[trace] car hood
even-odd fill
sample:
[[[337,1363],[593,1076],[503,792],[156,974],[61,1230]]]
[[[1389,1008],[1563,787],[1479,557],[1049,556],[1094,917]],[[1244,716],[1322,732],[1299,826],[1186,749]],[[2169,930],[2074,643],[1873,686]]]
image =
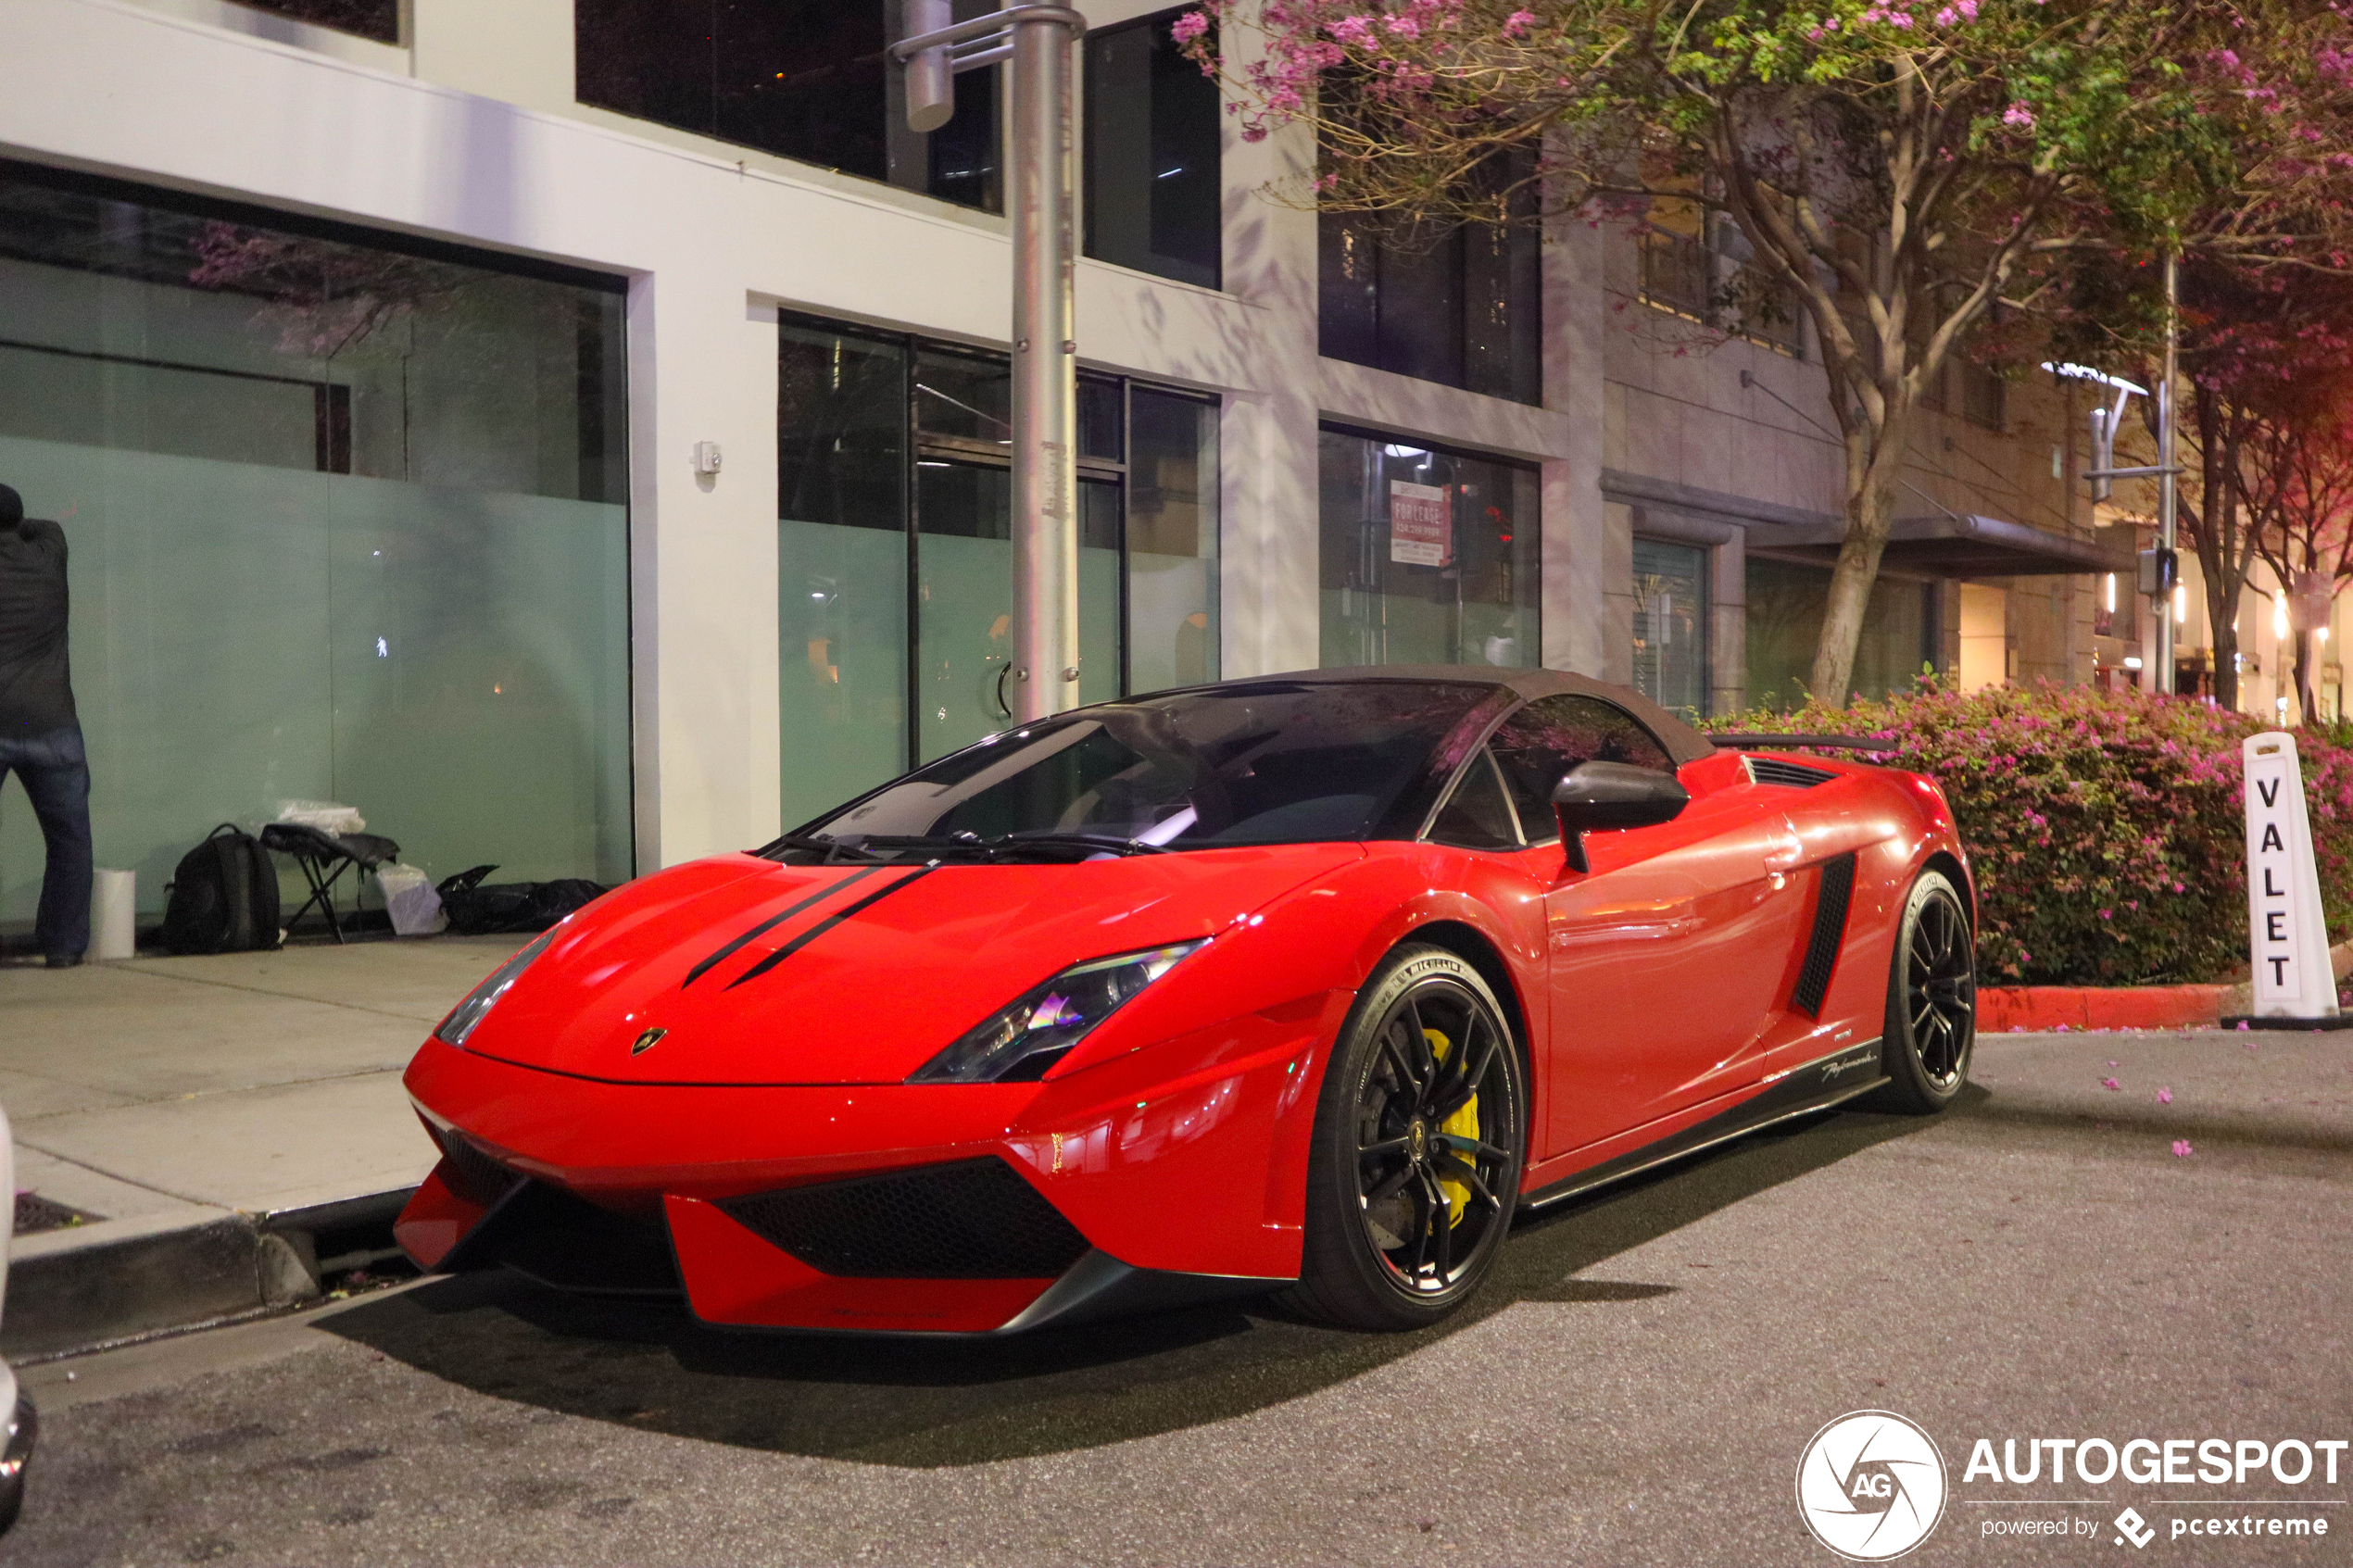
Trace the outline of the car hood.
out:
[[[573,916],[477,1026],[464,1048],[519,1065],[616,1082],[784,1085],[900,1083],[995,1010],[1074,962],[1214,935],[1313,878],[1362,857],[1355,844],[1318,844],[1198,851],[1057,864],[791,866],[739,854],[690,863],[632,883]]]

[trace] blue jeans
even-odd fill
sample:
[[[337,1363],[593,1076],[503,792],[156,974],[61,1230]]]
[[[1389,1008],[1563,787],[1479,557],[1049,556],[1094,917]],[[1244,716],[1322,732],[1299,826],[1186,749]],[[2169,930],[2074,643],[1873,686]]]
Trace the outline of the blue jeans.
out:
[[[88,803],[90,778],[82,735],[77,723],[66,727],[31,739],[0,737],[0,786],[12,770],[19,775],[29,797],[46,845],[46,861],[36,921],[36,936],[45,957],[71,960],[82,956],[89,944],[94,858]]]

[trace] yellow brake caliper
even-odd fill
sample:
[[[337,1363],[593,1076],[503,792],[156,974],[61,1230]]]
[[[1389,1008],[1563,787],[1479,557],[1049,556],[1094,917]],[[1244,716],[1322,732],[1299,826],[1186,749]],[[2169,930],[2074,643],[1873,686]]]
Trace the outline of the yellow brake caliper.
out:
[[[1446,1119],[1440,1129],[1442,1135],[1477,1141],[1479,1131],[1478,1096],[1474,1093],[1457,1111]],[[1466,1215],[1470,1193],[1466,1184],[1441,1178],[1439,1186],[1450,1208],[1450,1226],[1459,1225]],[[1444,1064],[1453,1044],[1441,1031],[1425,1027],[1425,1038],[1437,1062]],[[1464,1158],[1464,1163],[1475,1165],[1475,1160]]]

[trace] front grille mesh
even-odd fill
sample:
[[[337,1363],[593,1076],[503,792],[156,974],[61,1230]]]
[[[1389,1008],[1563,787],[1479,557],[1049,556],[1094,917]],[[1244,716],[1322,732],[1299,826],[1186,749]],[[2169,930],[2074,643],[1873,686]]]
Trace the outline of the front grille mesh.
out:
[[[449,1130],[439,1133],[439,1141],[446,1159],[445,1182],[458,1197],[483,1206],[491,1206],[505,1197],[522,1177],[505,1166],[459,1132]]]
[[[1084,1236],[1041,1195],[1000,1159],[986,1158],[725,1199],[717,1206],[761,1236],[826,1274],[867,1278],[1045,1278],[1058,1276],[1089,1249]]]

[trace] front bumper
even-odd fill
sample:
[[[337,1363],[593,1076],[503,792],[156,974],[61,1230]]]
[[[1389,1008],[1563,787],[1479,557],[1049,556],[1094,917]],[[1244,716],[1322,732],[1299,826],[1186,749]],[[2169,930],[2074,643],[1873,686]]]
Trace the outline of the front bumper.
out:
[[[395,1227],[402,1247],[427,1270],[503,1262],[568,1289],[682,1290],[698,1318],[740,1326],[909,1333],[1002,1333],[1210,1295],[1262,1290],[1297,1276],[1312,1086],[1325,1020],[1252,1016],[1050,1083],[976,1085],[729,1085],[617,1084],[516,1066],[430,1040],[410,1066],[406,1085],[445,1155]]]

